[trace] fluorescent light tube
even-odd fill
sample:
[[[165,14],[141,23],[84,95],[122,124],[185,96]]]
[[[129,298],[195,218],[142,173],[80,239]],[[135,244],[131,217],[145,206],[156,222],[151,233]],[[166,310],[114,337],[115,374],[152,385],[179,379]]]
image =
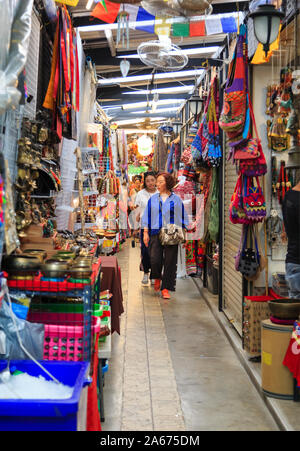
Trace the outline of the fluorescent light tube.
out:
[[[88,0],[87,4],[86,5],[86,9],[89,10],[90,10],[93,4],[94,0]]]
[[[214,53],[220,48],[217,46],[212,46],[210,47],[203,47],[187,49],[182,49],[179,51],[171,51],[170,53],[173,55],[181,54],[190,55],[195,55],[199,54],[199,55],[203,54]],[[129,55],[125,55],[117,56],[117,58],[139,59],[140,58],[138,54],[131,54]]]
[[[164,88],[160,88],[149,90],[134,90],[130,91],[122,92],[122,94],[127,95],[138,95],[136,94],[143,95],[159,93],[157,94],[181,93],[191,93],[194,89],[194,85],[187,85],[183,86],[179,86]]]
[[[161,73],[157,73],[153,74],[141,75],[125,77],[119,77],[107,79],[98,79],[98,85],[101,86],[116,84],[128,83],[137,81],[143,81],[152,80],[152,76],[155,80],[160,80],[168,78],[181,78],[193,76],[197,75],[201,75],[205,69],[198,69],[196,70],[191,70],[171,72]]]
[[[167,108],[157,108],[156,112],[161,113],[159,112],[164,112],[175,111],[179,109],[181,107],[179,106],[175,107]],[[131,115],[139,113],[141,113],[141,111],[130,111],[129,114]]]

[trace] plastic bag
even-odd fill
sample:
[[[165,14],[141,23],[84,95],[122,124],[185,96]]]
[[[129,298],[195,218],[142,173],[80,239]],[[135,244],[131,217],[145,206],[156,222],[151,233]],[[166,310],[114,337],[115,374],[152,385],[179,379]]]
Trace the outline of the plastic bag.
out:
[[[32,356],[38,360],[43,360],[44,334],[44,324],[31,323],[24,320],[20,319],[14,315],[14,321],[13,321],[10,307],[6,299],[6,294],[0,312],[0,332],[4,333],[6,337],[5,349],[6,353],[5,355],[1,355],[0,357],[5,359],[8,358],[16,360],[27,360],[28,358],[27,354],[21,349],[17,336],[16,327],[25,348],[29,351]],[[3,342],[2,344],[2,350],[3,348]]]
[[[9,109],[17,106],[21,97],[21,93],[16,87],[19,75],[25,66],[31,29],[31,19],[33,0],[0,0],[0,9],[1,13],[0,18],[0,115]]]

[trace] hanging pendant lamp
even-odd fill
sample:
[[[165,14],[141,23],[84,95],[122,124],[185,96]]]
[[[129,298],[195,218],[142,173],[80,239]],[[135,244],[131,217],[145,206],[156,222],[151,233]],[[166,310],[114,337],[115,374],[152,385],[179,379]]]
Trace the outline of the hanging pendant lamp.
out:
[[[254,32],[256,38],[263,46],[264,51],[267,57],[270,46],[277,38],[281,21],[284,16],[284,13],[276,9],[274,5],[267,3],[259,6],[256,10],[249,14],[249,17],[253,19]]]

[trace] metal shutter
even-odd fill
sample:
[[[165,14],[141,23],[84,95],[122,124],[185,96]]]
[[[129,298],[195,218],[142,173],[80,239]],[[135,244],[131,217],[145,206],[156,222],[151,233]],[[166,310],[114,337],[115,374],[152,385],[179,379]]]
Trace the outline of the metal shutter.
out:
[[[229,218],[229,208],[232,195],[233,194],[237,179],[236,166],[226,160],[230,149],[226,148],[226,156],[224,164],[224,228],[223,251],[223,311],[232,323],[240,335],[242,335],[242,312],[243,290],[243,282],[241,274],[235,270],[235,262],[234,258],[237,252],[240,242],[242,229],[241,225],[232,224]]]
[[[25,67],[26,73],[26,81],[28,89],[28,95],[32,95],[34,97],[30,103],[25,102],[24,112],[25,116],[29,117],[30,119],[34,119],[36,114],[37,102],[38,77],[39,59],[40,30],[40,23],[38,18],[35,12],[32,12],[32,19],[31,32],[27,59]]]

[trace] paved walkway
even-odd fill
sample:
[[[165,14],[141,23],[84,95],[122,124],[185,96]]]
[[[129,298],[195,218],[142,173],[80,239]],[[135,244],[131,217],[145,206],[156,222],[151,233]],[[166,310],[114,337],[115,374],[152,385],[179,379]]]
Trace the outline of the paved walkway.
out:
[[[141,282],[142,275],[139,271],[139,248],[131,248],[129,242],[117,256],[122,270],[122,281],[125,311],[121,320],[121,336],[114,334],[112,338],[113,350],[105,383],[105,421],[102,425],[103,431],[156,431],[245,430],[278,430],[276,425],[240,363],[221,329],[216,323],[210,310],[200,297],[192,279],[178,279],[176,294],[171,301],[163,300],[156,295],[151,287],[142,287]]]

